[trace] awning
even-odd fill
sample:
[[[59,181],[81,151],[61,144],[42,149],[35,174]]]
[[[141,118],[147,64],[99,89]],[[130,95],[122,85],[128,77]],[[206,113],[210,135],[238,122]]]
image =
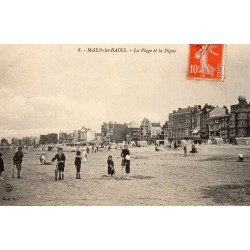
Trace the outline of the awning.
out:
[[[193,130],[192,134],[196,134],[200,131],[198,129],[194,129],[196,130]]]

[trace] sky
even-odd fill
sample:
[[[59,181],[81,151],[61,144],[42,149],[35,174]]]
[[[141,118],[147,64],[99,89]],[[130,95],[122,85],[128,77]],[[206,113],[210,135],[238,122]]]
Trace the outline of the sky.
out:
[[[225,56],[225,77],[224,82],[187,80],[186,76],[189,45],[137,45],[0,45],[1,56],[0,61],[0,138],[6,138],[10,140],[12,137],[37,136],[48,133],[61,131],[70,132],[83,126],[89,127],[100,133],[102,122],[114,121],[122,123],[134,121],[140,123],[145,116],[153,122],[159,122],[164,123],[168,118],[168,114],[179,107],[209,104],[221,106],[239,103],[237,99],[239,95],[245,95],[248,101],[250,101],[249,83],[250,79],[250,45],[226,45]],[[125,48],[129,51],[145,49],[145,52],[115,53],[84,52],[88,48],[97,48]],[[147,53],[148,49],[160,49],[158,48],[176,50],[176,53]],[[79,47],[83,52],[78,52]]]

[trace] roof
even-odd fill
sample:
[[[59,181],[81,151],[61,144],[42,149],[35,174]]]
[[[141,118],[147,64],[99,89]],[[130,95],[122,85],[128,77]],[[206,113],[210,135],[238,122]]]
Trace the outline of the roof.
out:
[[[192,133],[195,134],[197,134],[199,131],[199,129],[194,129]]]
[[[226,113],[226,109],[224,108],[219,107],[215,107],[214,109],[209,112],[209,113],[210,118],[221,117],[229,115]]]
[[[142,122],[141,123],[142,126],[149,126],[150,124],[150,122],[148,118],[144,118]]]
[[[152,127],[161,127],[160,123],[151,123]]]
[[[127,124],[127,127],[130,128],[140,128],[140,125],[137,123],[133,121],[132,122]]]

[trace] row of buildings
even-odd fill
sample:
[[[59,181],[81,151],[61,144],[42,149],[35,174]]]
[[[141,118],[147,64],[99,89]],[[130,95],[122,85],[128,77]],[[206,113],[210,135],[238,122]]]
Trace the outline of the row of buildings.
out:
[[[61,132],[59,133],[58,142],[61,144],[84,144],[99,141],[100,139],[100,133],[97,133],[91,129],[86,127],[82,126],[82,128],[78,130],[74,130],[74,131],[69,133]]]
[[[127,123],[122,124],[114,122],[104,122],[101,127],[101,140],[106,143],[111,142],[120,142],[125,141],[129,142],[134,141],[145,140],[150,142],[154,142],[156,140],[164,137],[160,123],[161,122],[157,123],[150,122],[149,118],[144,118],[140,125],[135,122]]]
[[[11,142],[4,138],[1,139],[0,145],[5,147],[8,146],[12,146],[16,147],[21,146],[28,146],[37,147],[40,143],[40,139],[41,138],[32,136],[30,137],[24,137],[21,139],[15,138],[17,137],[12,138]]]
[[[55,133],[52,133],[38,137],[25,137],[21,139],[13,138],[10,144],[4,137],[1,141],[1,146],[6,146],[10,145],[17,146],[37,146],[40,144],[54,144],[58,143],[65,144],[75,144],[98,143],[105,142],[103,143],[116,142],[145,140],[149,142],[153,142],[158,139],[163,139],[171,141],[184,139],[189,140],[194,140],[194,142],[201,142],[216,138],[221,138],[226,142],[234,142],[235,138],[240,137],[250,137],[250,105],[244,96],[238,96],[238,103],[230,106],[230,112],[226,106],[220,107],[206,104],[202,107],[201,105],[195,105],[192,107],[180,108],[169,114],[169,118],[161,128],[160,122],[156,123],[152,122],[145,117],[140,124],[134,122],[128,123],[104,122],[101,127],[101,133],[97,133],[89,128],[83,127],[70,133],[60,132],[59,135]]]
[[[169,114],[169,118],[163,126],[164,134],[164,138],[170,141],[185,139],[188,140],[193,140],[197,142],[207,141],[209,139],[222,138],[226,142],[234,142],[235,138],[240,137],[250,137],[250,105],[244,96],[238,96],[238,104],[230,105],[230,113],[226,106],[220,107],[215,107],[211,105],[205,104],[203,108],[201,105],[196,105],[192,107],[182,108],[175,110]]]
[[[16,147],[20,146],[25,147],[37,147],[40,145],[60,144],[77,144],[82,143],[84,144],[96,141],[100,141],[101,139],[101,135],[100,133],[96,133],[91,129],[83,127],[79,130],[76,130],[70,133],[62,132],[58,133],[60,134],[54,133],[44,134],[39,137],[24,137],[21,139],[16,138],[12,138],[11,142],[8,142],[5,138],[1,139],[1,146],[12,146]]]
[[[21,139],[13,138],[10,144],[6,139],[2,139],[1,144],[6,146],[10,145],[17,146],[30,147],[28,146],[36,147],[40,145],[57,144],[81,144],[98,143],[96,144],[114,142],[116,143],[125,141],[129,142],[134,141],[145,140],[149,142],[153,142],[158,139],[164,139],[164,137],[160,123],[151,122],[148,118],[144,118],[140,125],[135,122],[121,124],[116,122],[104,122],[101,127],[101,133],[97,133],[91,129],[83,126],[81,129],[68,133],[61,131],[59,134],[55,133],[44,134],[39,137],[25,137]]]

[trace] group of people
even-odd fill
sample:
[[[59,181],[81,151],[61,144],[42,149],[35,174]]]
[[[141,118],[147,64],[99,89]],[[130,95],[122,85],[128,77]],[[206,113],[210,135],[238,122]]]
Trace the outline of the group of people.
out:
[[[55,179],[62,180],[64,180],[64,171],[66,158],[62,148],[58,148],[58,152],[53,158],[51,161],[52,162],[58,161],[57,162],[55,173]],[[121,163],[122,171],[122,175],[123,177],[125,172],[126,174],[129,179],[130,169],[130,152],[127,145],[125,145],[121,152],[122,161]],[[76,179],[81,179],[80,171],[81,171],[82,158],[81,153],[80,151],[76,151],[76,155],[74,163],[75,164],[76,172]],[[109,155],[108,158],[107,162],[108,168],[108,176],[114,177],[115,173],[115,167],[112,155]],[[86,159],[86,156],[83,157]],[[86,162],[85,159],[84,162]]]
[[[18,151],[14,154],[13,160],[13,164],[14,166],[13,171],[12,178],[14,178],[14,172],[16,166],[17,172],[17,178],[20,179],[21,177],[21,171],[22,163],[24,155],[22,151],[22,147],[18,147]],[[0,180],[4,180],[3,177],[3,173],[5,169],[4,164],[4,160],[3,162],[2,155],[4,154],[0,153]]]
[[[39,159],[39,163],[43,165],[50,165],[53,163],[52,162],[56,162],[55,176],[55,180],[64,180],[64,173],[66,158],[62,148],[58,148],[58,153],[52,158],[51,162],[46,162],[45,153],[43,151]],[[122,173],[123,177],[125,172],[128,178],[129,177],[130,171],[130,152],[127,145],[125,145],[121,152],[122,161],[121,164],[122,169]],[[13,160],[13,164],[14,166],[13,171],[12,178],[15,178],[14,173],[15,167],[17,170],[17,178],[20,179],[21,177],[21,171],[24,155],[22,151],[22,147],[18,147],[18,151],[14,154]],[[81,177],[80,172],[81,170],[82,160],[85,164],[87,161],[87,157],[84,153],[82,157],[82,154],[80,150],[76,151],[76,155],[74,163],[76,170],[76,179],[81,179]],[[108,176],[114,177],[115,173],[115,165],[111,154],[110,156],[109,154],[107,162],[108,168]],[[4,162],[2,158],[2,153],[0,153],[0,180],[4,180],[2,174],[4,171]]]
[[[190,154],[191,152],[193,157],[194,156],[195,156],[196,153],[198,153],[197,148],[196,148],[194,143],[192,143],[191,148]],[[184,157],[187,157],[187,148],[186,144],[183,148],[184,152]]]
[[[122,175],[123,177],[125,173],[128,178],[129,178],[130,172],[130,152],[127,145],[125,145],[121,152],[122,161],[121,162],[122,171]],[[115,173],[114,163],[111,155],[109,155],[108,158],[107,162],[108,166],[108,175],[112,177],[113,175],[114,177]]]

